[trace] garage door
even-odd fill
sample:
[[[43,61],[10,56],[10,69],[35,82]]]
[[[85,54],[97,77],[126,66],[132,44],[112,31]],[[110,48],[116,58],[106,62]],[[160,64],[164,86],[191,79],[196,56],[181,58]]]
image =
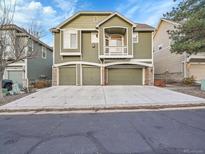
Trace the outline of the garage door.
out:
[[[76,85],[76,68],[75,66],[71,66],[69,67],[63,67],[59,68],[59,85]]]
[[[108,71],[108,85],[142,85],[142,69],[138,68],[109,68]]]
[[[18,83],[21,89],[23,87],[23,83],[24,73],[23,71],[13,70],[12,71],[8,71],[8,79],[12,80],[14,84],[15,83]]]
[[[190,74],[188,75],[192,76],[192,74],[195,78],[195,80],[200,80],[205,79],[205,65],[203,64],[192,64],[190,67]]]
[[[99,67],[89,66],[83,66],[82,71],[82,80],[83,80],[82,84],[85,85],[100,85],[100,69]]]

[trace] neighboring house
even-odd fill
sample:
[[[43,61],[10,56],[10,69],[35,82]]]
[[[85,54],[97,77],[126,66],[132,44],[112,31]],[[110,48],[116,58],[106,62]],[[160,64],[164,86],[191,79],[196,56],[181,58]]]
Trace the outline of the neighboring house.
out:
[[[194,76],[195,80],[199,82],[203,79],[205,79],[205,53],[201,53],[196,55],[191,55],[191,56],[185,53],[183,54],[179,54],[171,53],[170,50],[170,45],[172,42],[168,33],[170,31],[176,29],[176,27],[180,24],[166,19],[165,19],[161,19],[158,25],[154,34],[154,67],[155,79],[164,79],[168,81],[169,82],[179,82],[183,80],[184,78]]]
[[[52,62],[53,64],[52,55],[53,49],[49,46],[41,41],[37,38],[30,34],[25,30],[21,28],[16,25],[9,25],[7,29],[7,30],[11,30],[15,33],[16,37],[20,37],[22,39],[26,42],[28,41],[29,42],[25,44],[28,45],[25,49],[26,50],[30,50],[34,51],[35,54],[31,58],[27,58],[23,60],[9,65],[6,69],[4,73],[4,79],[9,79],[13,81],[14,83],[18,83],[19,84],[21,88],[27,88],[31,82],[35,82],[35,81],[43,78],[46,79],[51,80],[52,78]]]
[[[153,85],[153,58],[152,39],[154,28],[145,24],[134,23],[118,13],[108,12],[79,12],[68,19],[51,30],[53,32],[54,40],[54,55],[53,76],[52,80],[54,85]]]

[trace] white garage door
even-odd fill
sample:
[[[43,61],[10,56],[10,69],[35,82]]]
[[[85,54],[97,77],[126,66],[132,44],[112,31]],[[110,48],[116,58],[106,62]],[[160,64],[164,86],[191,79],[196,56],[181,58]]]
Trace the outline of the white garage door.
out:
[[[199,81],[203,79],[205,79],[205,64],[192,64],[190,67],[190,76],[192,76],[193,75],[195,79],[195,80]]]
[[[12,71],[8,71],[8,79],[12,80],[14,84],[15,83],[18,83],[21,89],[23,87],[23,83],[24,73],[23,71],[13,70]]]

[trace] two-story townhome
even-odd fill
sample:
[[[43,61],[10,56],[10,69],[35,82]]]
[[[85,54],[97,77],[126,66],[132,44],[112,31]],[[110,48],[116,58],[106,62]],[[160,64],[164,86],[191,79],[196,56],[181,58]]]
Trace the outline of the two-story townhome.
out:
[[[115,12],[78,12],[51,30],[54,38],[54,48],[53,57],[54,61],[53,68],[53,85],[153,85],[153,46],[152,39],[154,28],[148,25],[136,23]]]
[[[199,82],[203,79],[205,79],[205,53],[201,53],[196,55],[180,54],[171,53],[170,50],[170,46],[172,42],[172,41],[169,35],[169,31],[176,30],[177,26],[179,26],[179,23],[165,19],[161,19],[158,25],[154,34],[154,62],[155,78],[158,79],[164,79],[168,81],[169,82],[179,82],[183,80],[184,78],[193,76],[197,82]]]
[[[35,53],[33,55],[20,61],[11,64],[7,67],[6,67],[3,78],[12,80],[14,83],[18,83],[21,89],[22,88],[28,88],[30,83],[32,83],[40,79],[46,79],[51,80],[52,78],[52,66],[53,62],[52,58],[53,58],[52,54],[53,50],[50,46],[41,41],[36,37],[29,33],[24,29],[16,25],[11,24],[13,25],[8,25],[3,29],[0,31],[11,31],[16,34],[14,36],[16,37],[15,40],[24,40],[22,41],[18,42],[23,44],[24,45],[18,44],[18,46],[25,46],[25,48],[22,47],[25,51],[26,54],[28,51]],[[12,40],[9,37],[9,34],[8,37],[8,41]],[[7,34],[9,33],[4,33]],[[11,44],[13,43],[8,43]]]

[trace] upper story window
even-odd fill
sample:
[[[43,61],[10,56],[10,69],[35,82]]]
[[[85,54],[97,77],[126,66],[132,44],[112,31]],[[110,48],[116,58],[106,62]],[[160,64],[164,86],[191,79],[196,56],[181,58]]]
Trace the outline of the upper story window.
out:
[[[34,41],[32,40],[30,40],[28,44],[28,50],[29,52],[33,52],[34,50]]]
[[[42,58],[45,59],[46,59],[47,55],[47,53],[46,48],[42,46]]]
[[[138,43],[138,32],[134,32],[133,35],[133,43]]]
[[[116,47],[120,47],[124,46],[124,36],[119,34],[113,34],[109,35],[105,35],[105,46]]]
[[[77,46],[78,40],[78,35],[77,30],[66,30],[64,31],[63,32],[63,48],[66,49],[77,49],[77,48],[78,44]]]

